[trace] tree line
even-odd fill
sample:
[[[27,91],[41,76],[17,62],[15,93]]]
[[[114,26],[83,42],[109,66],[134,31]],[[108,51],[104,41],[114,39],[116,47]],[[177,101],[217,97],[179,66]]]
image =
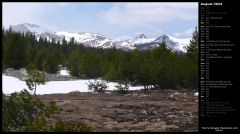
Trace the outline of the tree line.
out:
[[[71,75],[78,78],[91,79],[102,78],[109,81],[122,82],[126,82],[132,85],[143,85],[146,90],[151,89],[179,89],[183,88],[190,89],[196,89],[198,86],[198,34],[197,29],[193,32],[193,36],[188,47],[186,53],[182,52],[174,52],[168,49],[164,43],[157,48],[141,51],[137,49],[130,51],[125,51],[114,48],[107,49],[86,47],[82,44],[75,42],[73,37],[68,43],[64,38],[62,42],[53,40],[50,41],[40,37],[38,40],[31,32],[23,33],[18,33],[11,30],[11,28],[7,30],[2,29],[2,71],[8,68],[12,68],[16,69],[32,67],[36,68],[38,70],[45,71],[49,73],[56,73],[60,64],[67,67],[70,71]]]

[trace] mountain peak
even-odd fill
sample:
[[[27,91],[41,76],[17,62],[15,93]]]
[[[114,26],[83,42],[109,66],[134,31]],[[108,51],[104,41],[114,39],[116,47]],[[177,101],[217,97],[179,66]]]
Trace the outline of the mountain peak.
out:
[[[156,41],[165,42],[169,40],[169,37],[165,34],[160,36],[156,39]]]
[[[21,25],[27,25],[25,26],[34,27],[41,27],[35,24],[25,23],[24,23]],[[20,26],[21,24],[19,24]]]
[[[161,37],[165,40],[169,39],[169,37],[165,34],[164,33]]]
[[[25,23],[21,23],[23,24],[20,24],[12,26],[13,31],[25,33],[26,32],[38,33],[42,33],[48,31],[48,30],[39,26],[35,24]]]
[[[137,38],[147,38],[145,34],[139,34]]]

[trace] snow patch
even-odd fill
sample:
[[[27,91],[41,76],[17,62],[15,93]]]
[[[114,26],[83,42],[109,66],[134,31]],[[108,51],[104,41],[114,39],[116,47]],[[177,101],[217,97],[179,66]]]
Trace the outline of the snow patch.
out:
[[[138,38],[134,40],[130,43],[135,44],[140,44],[149,43],[155,40],[153,39],[155,38]]]
[[[67,70],[60,70],[60,75],[66,76],[70,76],[69,71]]]
[[[183,93],[175,92],[174,95],[182,94]]]
[[[196,92],[195,91],[194,96],[198,96],[199,94],[200,93]]]
[[[63,81],[53,81],[47,82],[43,85],[41,85],[37,86],[37,91],[36,93],[41,95],[42,94],[64,93],[68,93],[73,91],[88,92],[89,92],[87,83],[90,81],[92,82],[94,81],[93,79],[89,80],[85,80],[81,79],[82,80]],[[14,77],[10,76],[2,75],[2,89],[3,93],[8,94],[10,94],[14,92],[19,92],[24,89],[28,89],[26,83]],[[107,82],[108,87],[107,90],[116,90],[115,87],[118,84],[114,82]],[[129,90],[138,90],[143,89],[143,86],[139,86],[135,87],[129,87]]]
[[[184,52],[186,52],[186,47],[189,45],[190,41],[191,38],[178,38],[168,35],[169,39],[173,40],[173,41],[178,43],[177,47],[179,47],[177,48]]]

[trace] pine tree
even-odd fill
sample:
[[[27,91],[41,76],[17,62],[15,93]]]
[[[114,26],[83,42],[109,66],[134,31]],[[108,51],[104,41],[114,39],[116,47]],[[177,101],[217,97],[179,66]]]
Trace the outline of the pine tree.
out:
[[[80,61],[81,63],[80,59],[80,55],[79,51],[75,51],[71,53],[68,59],[68,61],[67,66],[69,70],[71,75],[76,77],[80,77],[81,76],[80,71]]]
[[[187,51],[186,55],[188,56],[189,60],[189,65],[190,65],[188,69],[189,85],[190,88],[197,88],[198,86],[198,44],[199,46],[198,41],[198,33],[197,28],[196,26],[194,33],[193,31],[193,36],[191,40],[188,49],[187,47]]]
[[[186,53],[189,58],[192,59],[195,64],[198,62],[198,39],[199,35],[198,34],[197,27],[196,27],[194,32],[193,33],[192,40],[191,38],[190,43],[188,47],[187,48],[187,53]]]
[[[36,93],[37,85],[44,84],[46,82],[45,73],[46,72],[42,72],[33,68],[31,68],[27,70],[28,72],[29,78],[30,79],[26,80],[27,87],[28,85],[29,90],[33,90],[34,92],[35,99],[37,99],[36,96],[37,98]]]
[[[40,70],[44,70],[44,58],[45,56],[42,50],[36,50],[36,52],[34,58],[34,63],[37,69]]]
[[[27,51],[26,53],[27,48],[26,44],[23,39],[20,33],[11,33],[6,41],[4,50],[5,50],[4,57],[5,63],[10,67],[14,67],[12,68],[18,69],[27,65]]]
[[[58,67],[59,63],[57,57],[56,58],[56,53],[54,50],[52,53],[48,53],[46,56],[46,69],[48,73],[56,73],[58,71]]]
[[[112,63],[107,67],[108,69],[108,70],[104,76],[105,79],[111,81],[116,81],[118,78],[117,70],[116,69],[113,65]]]

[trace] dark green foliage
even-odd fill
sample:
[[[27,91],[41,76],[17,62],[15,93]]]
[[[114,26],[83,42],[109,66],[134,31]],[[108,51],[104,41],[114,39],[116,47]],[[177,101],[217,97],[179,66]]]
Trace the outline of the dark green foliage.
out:
[[[24,131],[27,132],[40,132],[46,130],[47,120],[44,118],[42,117],[37,118],[35,121],[34,121],[27,124]]]
[[[68,131],[87,132],[91,130],[91,127],[88,126],[84,124],[78,123],[74,124],[65,122],[61,120],[56,121],[54,124],[48,124],[46,118],[49,117],[54,114],[59,113],[60,113],[62,109],[61,109],[56,106],[56,102],[50,101],[47,105],[43,103],[39,100],[34,98],[28,91],[24,89],[24,90],[19,93],[13,93],[9,96],[2,94],[2,114],[3,112],[2,121],[2,131],[9,132],[7,131],[14,132],[45,132],[43,131],[50,132],[63,132]]]
[[[46,71],[50,73],[56,73],[58,70],[58,66],[61,62],[60,61],[60,55],[58,51],[57,50],[53,50],[52,52],[46,54]]]
[[[84,74],[85,78],[92,79],[92,78],[96,78],[100,76],[100,65],[99,67],[100,61],[98,55],[98,54],[90,52],[86,52],[81,58],[80,71],[81,74]]]
[[[3,112],[2,121],[2,130],[5,131],[24,131],[28,123],[33,121],[37,119],[38,117],[42,117],[49,116],[59,111],[59,110],[53,102],[50,103],[50,105],[46,105],[41,102],[42,101],[36,100],[25,88],[24,90],[18,93],[12,93],[10,96],[2,95],[3,99],[2,106],[2,114]]]
[[[99,80],[94,80],[94,82],[89,81],[87,84],[88,85],[88,89],[91,91],[101,93],[105,92],[105,91],[108,87],[105,81],[104,80],[98,81]]]
[[[7,64],[7,67],[12,67],[16,69],[18,69],[27,65],[28,60],[27,57],[27,44],[23,37],[22,38],[22,34],[12,32],[11,31],[10,36],[6,36],[6,38],[3,43],[2,45],[4,46],[3,51],[3,59],[5,63],[6,66]]]
[[[196,26],[194,33],[193,31],[193,36],[191,40],[190,39],[190,43],[188,47],[187,48],[187,53],[186,53],[189,58],[192,59],[192,60],[196,65],[198,61],[198,36],[199,38],[197,28]]]
[[[44,59],[45,55],[43,51],[37,50],[36,51],[34,59],[33,57],[33,62],[38,70],[43,70],[44,68],[44,64],[45,60]]]
[[[106,80],[112,81],[116,81],[118,78],[117,73],[117,69],[113,66],[112,62],[108,67],[108,69],[105,74],[104,77]]]
[[[67,66],[69,70],[71,75],[76,77],[80,77],[80,62],[81,64],[80,57],[80,53],[77,51],[75,51],[71,53],[68,59],[68,63]]]
[[[189,88],[193,88],[192,89],[197,87],[198,85],[198,44],[199,46],[198,41],[198,36],[199,38],[197,28],[196,26],[194,33],[193,31],[193,36],[188,47],[187,48],[187,52],[186,54],[189,59],[189,73],[188,71],[189,79]]]

